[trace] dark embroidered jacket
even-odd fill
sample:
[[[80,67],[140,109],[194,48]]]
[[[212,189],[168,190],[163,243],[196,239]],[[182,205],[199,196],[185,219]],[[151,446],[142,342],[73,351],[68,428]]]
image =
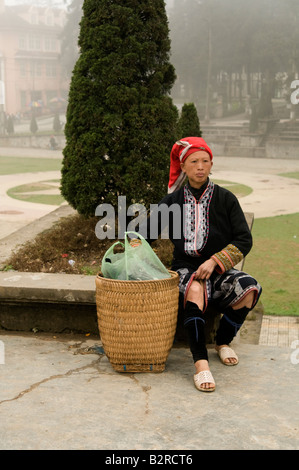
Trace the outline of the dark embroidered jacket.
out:
[[[172,193],[165,196],[159,203],[158,228],[159,234],[168,225],[169,237],[174,245],[173,260],[173,268],[178,269],[182,267],[196,268],[211,256],[218,264],[216,270],[221,273],[233,267],[248,254],[252,246],[252,237],[243,212],[235,195],[229,191],[208,180],[208,182],[198,190],[187,185]],[[169,211],[169,225],[167,218],[163,219],[162,205],[165,204],[168,208],[172,205],[173,210]],[[148,239],[150,243],[154,241],[150,236],[151,216],[148,225]]]

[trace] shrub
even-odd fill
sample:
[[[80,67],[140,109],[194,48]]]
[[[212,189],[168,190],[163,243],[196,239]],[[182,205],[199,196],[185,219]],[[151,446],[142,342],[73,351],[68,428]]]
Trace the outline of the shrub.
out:
[[[31,133],[35,134],[37,132],[38,128],[37,122],[35,116],[33,115],[31,119],[30,125],[30,129]]]
[[[118,195],[126,196],[127,203],[140,202],[146,205],[158,202],[167,190],[169,154],[176,137],[177,110],[169,96],[175,77],[174,69],[169,60],[170,45],[167,19],[164,0],[129,0],[125,2],[104,0],[99,1],[85,0],[79,38],[80,56],[74,68],[70,89],[65,130],[66,142],[63,161],[61,191],[66,200],[82,215],[94,215],[96,206],[103,202],[116,205]]]
[[[178,124],[178,131],[180,138],[183,137],[194,136],[199,137],[203,136],[200,128],[200,124],[196,108],[193,103],[185,103],[182,108],[181,115]]]

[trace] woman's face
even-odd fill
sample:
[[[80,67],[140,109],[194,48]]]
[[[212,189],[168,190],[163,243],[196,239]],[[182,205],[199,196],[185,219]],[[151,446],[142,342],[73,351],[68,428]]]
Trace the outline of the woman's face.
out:
[[[195,188],[200,188],[206,181],[210,173],[213,163],[211,160],[210,155],[205,151],[197,151],[188,156],[185,161],[181,163],[181,167],[182,171],[186,174],[189,180],[190,185]]]

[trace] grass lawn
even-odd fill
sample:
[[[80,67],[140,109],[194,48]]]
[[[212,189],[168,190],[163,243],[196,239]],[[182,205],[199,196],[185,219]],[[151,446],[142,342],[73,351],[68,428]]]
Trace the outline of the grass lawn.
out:
[[[248,195],[253,192],[252,188],[243,184],[238,184],[238,183],[221,180],[211,178],[214,182],[215,183],[229,190],[235,194],[238,198],[247,196]]]
[[[295,214],[257,219],[254,222],[252,233],[254,242],[252,250],[246,258],[245,263],[244,270],[250,273],[259,281],[263,288],[261,299],[266,315],[295,315],[299,316],[299,291],[298,287],[299,279],[299,213]]]
[[[64,199],[59,192],[58,188],[59,186],[59,180],[51,180],[47,181],[43,181],[35,183],[26,184],[11,188],[6,192],[9,196],[15,199],[22,200],[28,202],[53,205],[58,206],[64,202]],[[48,190],[49,194],[46,194]],[[50,194],[54,192],[54,194]]]
[[[11,174],[32,172],[51,171],[60,171],[62,164],[61,159],[54,158],[52,159],[45,158],[15,157],[10,157],[0,156],[0,175],[6,175]]]
[[[289,178],[299,179],[299,172],[292,172],[290,173],[282,173],[278,176],[290,177]]]

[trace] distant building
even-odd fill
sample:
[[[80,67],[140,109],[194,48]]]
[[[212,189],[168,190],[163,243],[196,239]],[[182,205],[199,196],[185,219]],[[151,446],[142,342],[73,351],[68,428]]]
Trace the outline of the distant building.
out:
[[[63,102],[67,97],[69,84],[63,72],[60,59],[61,45],[60,35],[66,20],[66,12],[62,9],[27,5],[5,6],[5,0],[0,0],[0,104],[4,105],[4,111],[8,114],[29,113],[34,107],[39,114],[48,112],[54,107],[53,102]]]

